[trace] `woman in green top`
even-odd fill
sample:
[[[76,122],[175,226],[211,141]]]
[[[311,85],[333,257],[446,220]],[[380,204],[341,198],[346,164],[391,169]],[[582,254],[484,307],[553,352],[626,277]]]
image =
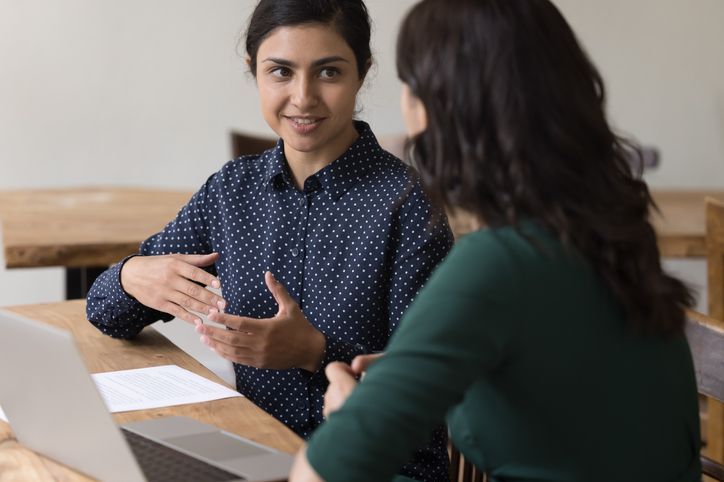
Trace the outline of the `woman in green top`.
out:
[[[412,137],[411,152],[432,192],[444,205],[461,207],[476,215],[484,228],[462,238],[416,299],[389,344],[386,355],[372,365],[361,384],[313,435],[305,452],[300,453],[290,480],[367,481],[389,480],[440,419],[447,419],[452,439],[468,460],[487,473],[490,481],[700,481],[697,397],[690,352],[683,333],[684,309],[692,304],[690,292],[680,281],[662,272],[655,234],[647,218],[653,204],[646,185],[627,163],[634,148],[613,134],[605,118],[603,81],[558,10],[547,0],[424,0],[407,15],[398,40],[398,72],[404,84],[402,108]],[[339,407],[356,382],[353,368],[338,364],[328,366],[327,413]]]

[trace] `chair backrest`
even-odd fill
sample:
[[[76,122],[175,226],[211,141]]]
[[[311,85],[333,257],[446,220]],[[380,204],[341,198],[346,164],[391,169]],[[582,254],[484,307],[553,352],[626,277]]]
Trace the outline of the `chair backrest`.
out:
[[[707,277],[707,288],[709,316],[717,320],[724,320],[724,203],[712,198],[706,198],[706,225]],[[719,400],[707,399],[707,412],[705,422],[706,455],[720,462],[724,462],[724,404],[722,404],[723,397],[712,395]]]
[[[455,446],[450,441],[449,445],[450,459],[450,482],[484,482],[486,479],[486,475],[475,467],[471,462],[467,461]]]
[[[686,334],[693,356],[699,393],[724,402],[724,322],[712,318],[690,310],[687,314]]]
[[[687,314],[686,333],[694,362],[698,389],[699,393],[713,399],[717,405],[724,401],[724,322],[709,317],[690,310]],[[708,418],[706,426],[707,449],[712,448],[718,449],[717,438],[722,435],[712,430],[712,421],[717,426],[717,420],[712,420],[722,415],[711,408],[717,406],[709,402]],[[703,473],[719,481],[724,481],[724,466],[709,457],[701,456]],[[718,454],[707,451],[709,455],[716,457]]]
[[[277,142],[275,138],[258,136],[233,131],[230,133],[232,156],[235,158],[245,155],[252,154],[259,154],[275,146]]]
[[[706,236],[707,258],[708,286],[708,298],[709,316],[718,320],[724,320],[724,203],[712,198],[706,198]]]

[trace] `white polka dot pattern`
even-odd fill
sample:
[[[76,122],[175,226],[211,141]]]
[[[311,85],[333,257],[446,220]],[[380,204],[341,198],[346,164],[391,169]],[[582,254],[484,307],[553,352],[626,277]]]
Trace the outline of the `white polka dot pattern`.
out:
[[[305,181],[302,192],[292,185],[281,142],[264,154],[234,159],[210,178],[164,230],[142,243],[139,255],[221,253],[213,271],[221,280],[228,313],[261,318],[274,316],[278,307],[264,284],[263,273],[270,269],[299,304],[309,321],[326,336],[327,346],[322,367],[316,374],[299,369],[276,371],[236,365],[237,390],[305,438],[322,422],[323,395],[327,384],[322,368],[328,363],[337,360],[349,362],[356,355],[383,350],[409,304],[452,245],[452,236],[444,216],[434,213],[415,174],[399,160],[381,148],[366,123],[356,122],[359,138],[344,155]],[[119,278],[123,260],[99,276],[88,295],[87,318],[104,333],[118,338],[132,338],[147,325],[159,319],[169,320],[170,316],[141,305],[122,290]],[[444,452],[445,436],[437,433],[434,451],[423,454],[422,463],[406,466],[407,475],[423,480],[437,480],[442,473],[440,453]]]

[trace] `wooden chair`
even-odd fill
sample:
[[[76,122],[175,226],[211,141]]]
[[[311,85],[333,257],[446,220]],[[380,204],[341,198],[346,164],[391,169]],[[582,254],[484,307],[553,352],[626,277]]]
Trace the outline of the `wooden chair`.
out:
[[[230,135],[232,155],[235,158],[245,155],[252,154],[259,154],[275,146],[277,141],[275,138],[256,136],[239,132],[232,131]]]
[[[486,480],[485,474],[476,468],[471,462],[467,461],[455,446],[450,441],[449,445],[450,461],[450,482],[485,482]]]
[[[724,204],[712,198],[706,198],[706,232],[708,301],[709,317],[718,320],[724,320]],[[705,427],[706,453],[711,458],[720,462],[724,462],[724,406],[721,402],[723,397],[716,397],[718,401],[711,398],[707,400],[707,411]]]
[[[724,322],[714,319],[690,310],[687,314],[686,334],[691,350],[694,362],[698,389],[699,393],[720,403],[724,400]],[[704,474],[720,481],[724,481],[724,465],[712,460],[709,452],[705,450],[705,455],[701,456]],[[707,448],[710,444],[708,441]]]

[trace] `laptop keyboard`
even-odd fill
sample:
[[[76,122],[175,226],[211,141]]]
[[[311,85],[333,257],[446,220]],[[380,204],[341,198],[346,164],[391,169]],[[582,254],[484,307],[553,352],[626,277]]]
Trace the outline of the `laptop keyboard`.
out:
[[[220,482],[236,480],[244,480],[243,478],[156,442],[127,430],[121,429],[147,480],[151,482]]]

